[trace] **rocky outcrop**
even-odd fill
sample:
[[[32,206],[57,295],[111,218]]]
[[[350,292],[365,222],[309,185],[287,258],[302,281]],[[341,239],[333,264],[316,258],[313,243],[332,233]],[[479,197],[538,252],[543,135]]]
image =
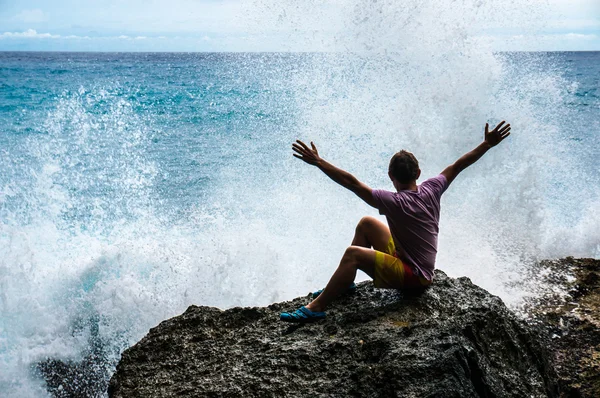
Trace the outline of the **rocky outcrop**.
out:
[[[315,396],[340,397],[559,397],[559,392],[549,354],[535,331],[507,309],[500,299],[471,283],[468,278],[451,279],[438,270],[436,282],[424,292],[401,293],[396,291],[374,289],[370,282],[360,284],[355,295],[340,298],[329,310],[327,320],[299,327],[280,323],[278,312],[292,310],[308,302],[308,296],[262,308],[234,308],[224,311],[215,308],[191,306],[183,315],[165,321],[151,330],[139,343],[125,351],[109,386],[110,397],[311,397]]]
[[[45,380],[48,393],[54,398],[101,398],[106,397],[107,386],[115,366],[114,358],[118,352],[112,352],[119,348],[114,342],[110,344],[100,337],[100,316],[91,316],[84,318],[79,318],[72,326],[72,334],[87,334],[87,349],[83,352],[80,360],[60,358],[45,358],[32,366],[32,373]]]
[[[551,359],[557,373],[562,397],[600,398],[600,260],[566,258],[566,259],[542,262],[537,270],[538,275],[543,271],[543,280],[544,291],[530,300],[527,310],[529,314],[529,322],[533,325],[547,331],[547,342],[551,355]]]

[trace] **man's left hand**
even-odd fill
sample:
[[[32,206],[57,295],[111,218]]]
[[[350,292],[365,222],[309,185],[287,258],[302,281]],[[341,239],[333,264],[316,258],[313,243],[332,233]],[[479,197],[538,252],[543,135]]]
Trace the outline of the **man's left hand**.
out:
[[[309,148],[306,144],[299,140],[292,144],[292,148],[296,153],[292,155],[296,157],[311,165],[318,165],[322,160],[319,155],[316,147],[313,142],[310,143],[312,148],[313,149]]]

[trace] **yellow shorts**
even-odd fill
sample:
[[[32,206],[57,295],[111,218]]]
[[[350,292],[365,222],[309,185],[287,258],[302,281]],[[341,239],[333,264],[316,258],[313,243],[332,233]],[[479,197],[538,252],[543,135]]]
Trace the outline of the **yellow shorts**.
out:
[[[400,260],[396,255],[395,245],[391,236],[385,252],[376,251],[376,255],[374,275],[374,286],[378,288],[393,288],[397,289],[418,288],[425,287],[431,284],[431,281],[415,273],[412,268]]]

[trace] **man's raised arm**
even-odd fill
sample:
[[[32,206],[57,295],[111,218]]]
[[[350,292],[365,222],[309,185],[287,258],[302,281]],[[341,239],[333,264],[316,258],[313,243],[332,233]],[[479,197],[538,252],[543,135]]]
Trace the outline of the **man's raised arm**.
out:
[[[343,170],[338,168],[322,159],[319,155],[316,147],[313,142],[310,143],[312,148],[310,148],[300,140],[297,141],[291,145],[295,153],[293,155],[298,158],[309,164],[316,166],[334,181],[353,192],[364,201],[372,207],[376,207],[372,194],[371,188],[361,182],[351,174]]]
[[[459,173],[477,161],[492,147],[498,144],[510,135],[511,126],[503,121],[493,130],[489,132],[489,124],[486,123],[485,130],[484,140],[478,147],[464,155],[453,164],[447,167],[441,174],[445,176],[449,184],[454,180]]]

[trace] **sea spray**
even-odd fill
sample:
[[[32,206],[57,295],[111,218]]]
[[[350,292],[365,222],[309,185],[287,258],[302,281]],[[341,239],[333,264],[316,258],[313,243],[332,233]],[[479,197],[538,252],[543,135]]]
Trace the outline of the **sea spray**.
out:
[[[537,259],[567,255],[598,256],[598,173],[593,154],[598,152],[597,136],[582,129],[582,115],[568,103],[580,92],[564,74],[564,60],[560,55],[497,54],[470,29],[491,13],[467,12],[474,3],[444,14],[456,2],[407,3],[336,2],[345,12],[326,14],[309,26],[320,48],[335,52],[312,54],[77,55],[67,61],[60,55],[48,55],[47,68],[59,63],[67,72],[48,81],[43,102],[2,115],[13,122],[3,136],[0,221],[0,389],[10,396],[44,396],[44,388],[31,366],[46,357],[80,359],[89,351],[90,337],[103,344],[109,376],[122,351],[162,320],[182,312],[190,304],[219,306],[264,305],[305,293],[326,284],[362,215],[378,215],[350,193],[291,156],[291,142],[297,138],[315,141],[323,156],[373,187],[393,189],[386,176],[389,157],[403,147],[417,155],[425,177],[434,175],[480,142],[485,121],[509,120],[515,133],[455,181],[443,198],[438,265],[453,276],[467,276],[517,308],[523,297],[535,293],[534,286],[522,282],[524,267],[532,267]],[[260,5],[243,19],[264,22],[250,31],[267,37],[275,32],[301,46],[311,14],[309,8],[279,2],[274,15]],[[16,72],[9,88],[38,90]],[[280,29],[288,18],[296,27]],[[328,30],[317,28],[329,20]]]
[[[299,137],[317,141],[325,158],[355,173],[368,184],[392,189],[385,172],[387,161],[395,151],[403,148],[413,151],[419,160],[425,177],[433,176],[481,141],[484,122],[496,123],[506,118],[513,126],[513,136],[457,179],[444,197],[438,263],[453,275],[466,275],[512,304],[517,304],[534,286],[524,288],[522,269],[541,259],[568,255],[598,256],[600,225],[598,221],[598,169],[590,159],[598,155],[598,140],[594,132],[577,130],[579,117],[566,104],[572,82],[564,79],[564,64],[553,54],[498,54],[485,42],[485,27],[526,25],[528,33],[543,28],[549,9],[544,7],[534,9],[508,1],[483,2],[477,1],[449,2],[425,1],[350,1],[311,2],[299,6],[292,2],[257,1],[252,3],[257,21],[270,17],[273,24],[252,24],[256,32],[267,36],[286,31],[289,45],[334,52],[332,56],[315,55],[311,66],[306,65],[293,82],[301,109]],[[573,145],[573,135],[584,135],[592,146]],[[314,223],[324,222],[320,212]],[[293,214],[301,214],[299,207]]]

